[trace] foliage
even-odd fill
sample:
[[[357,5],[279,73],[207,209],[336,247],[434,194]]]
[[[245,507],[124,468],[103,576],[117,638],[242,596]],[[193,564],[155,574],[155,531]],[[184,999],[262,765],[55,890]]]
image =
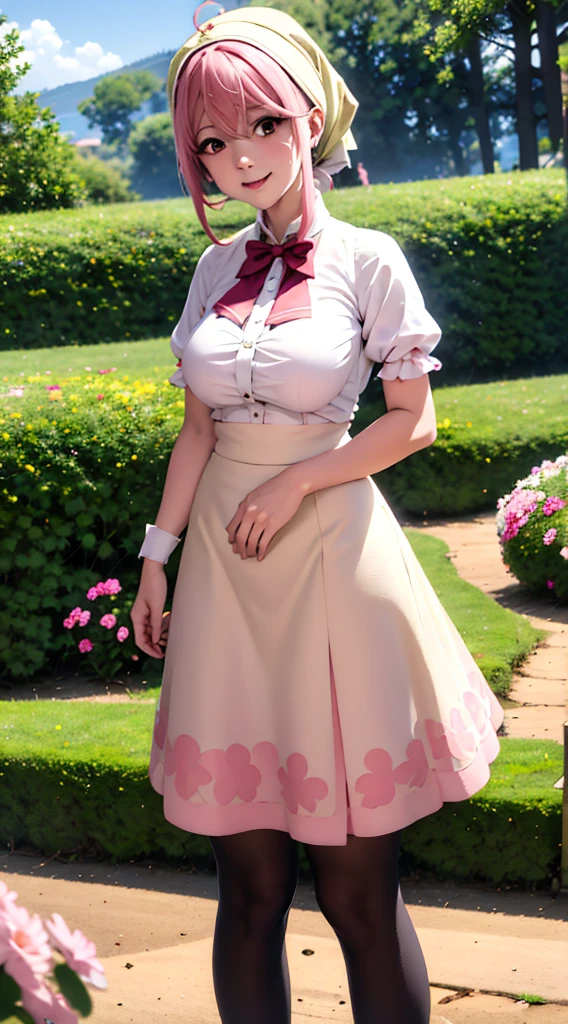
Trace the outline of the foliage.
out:
[[[4,610],[0,646],[0,659],[3,675],[20,680],[64,660],[73,668],[84,669],[84,656],[71,644],[70,633],[62,625],[72,603],[77,606],[96,580],[119,575],[122,588],[121,613],[128,617],[139,583],[140,564],[137,557],[157,494],[161,493],[172,448],[183,421],[184,398],[159,372],[138,377],[120,373],[113,367],[96,372],[89,370],[64,376],[28,375],[23,387],[9,389],[0,401],[0,438],[4,445],[0,468],[0,526],[4,534],[0,562],[0,603]],[[490,655],[487,676],[500,686],[510,678],[511,666],[533,643],[533,634],[520,633],[517,623],[509,624],[508,613],[487,600],[487,609],[478,609],[477,617],[491,613],[498,649],[489,649],[483,641],[483,625],[468,640],[483,659]],[[180,544],[168,562],[167,571],[175,576],[180,556]],[[450,500],[460,483],[447,472],[447,490]],[[457,583],[445,577],[440,581],[445,596]],[[402,463],[415,481],[411,463],[421,452]],[[389,501],[391,495],[380,474],[377,482]],[[457,608],[461,600],[455,593],[448,603]],[[462,478],[468,475],[467,461],[461,469]],[[507,637],[509,628],[515,637],[512,646]],[[469,598],[469,607],[475,606],[475,595]],[[472,628],[471,614],[466,628]]]
[[[142,197],[132,190],[128,179],[122,171],[105,161],[93,156],[82,156],[78,158],[77,172],[87,194],[87,201],[99,204],[107,204],[138,201]]]
[[[560,455],[554,460],[546,460],[539,466],[533,466],[530,475],[516,482],[514,489],[498,501],[497,523],[503,559],[519,581],[535,594],[540,595],[553,591],[555,599],[559,604],[568,604],[568,455]]]
[[[110,856],[115,863],[157,855],[173,863],[215,868],[207,837],[186,832],[164,819],[162,797],[150,787],[148,772],[154,705],[81,704],[69,710],[75,719],[57,732],[61,719],[61,705],[52,701],[0,702],[1,731],[12,737],[3,757],[0,797],[0,843],[32,846],[44,855]],[[563,746],[550,740],[523,740],[499,737],[501,751],[491,767],[491,776],[485,788],[465,801],[445,803],[440,809],[406,827],[401,851],[404,869],[439,878],[544,885],[559,875],[562,807],[562,793],[552,786],[562,772]],[[303,872],[310,872],[303,848],[299,857]],[[26,731],[26,717],[34,717]]]
[[[15,29],[0,35],[0,210],[4,213],[75,206],[85,198],[86,193],[79,177],[74,147],[59,135],[59,124],[50,108],[41,108],[37,102],[38,93],[26,92],[21,96],[9,94],[30,68],[30,64],[17,65],[14,60],[26,47],[18,42],[19,32]],[[7,15],[0,13],[0,28],[7,20]]]
[[[101,961],[97,959],[95,945],[78,928],[71,932],[64,918],[57,912],[44,921],[36,914],[31,915],[27,909],[16,902],[17,892],[10,890],[5,883],[0,882],[0,933],[3,939],[0,955],[0,1020],[4,1021],[8,1019],[26,1024],[63,1017],[67,1024],[77,1024],[78,1016],[90,1016],[93,1006],[91,997],[85,983],[106,990],[108,984]]]
[[[177,171],[176,153],[172,121],[170,113],[157,113],[136,123],[133,128],[128,141],[128,148],[134,159],[132,178],[135,187],[140,188],[146,197],[170,196],[179,192],[180,186]]]
[[[77,110],[88,119],[89,128],[100,127],[104,143],[115,144],[120,148],[125,146],[133,126],[130,115],[139,109],[145,101],[162,88],[162,80],[151,72],[144,70],[107,75],[99,80],[93,88],[93,96],[78,103]]]
[[[478,381],[568,370],[568,352],[564,340],[568,308],[568,221],[565,208],[565,186],[561,169],[474,178],[338,189],[326,196],[326,206],[337,219],[393,235],[405,251],[428,306],[444,332],[437,353],[445,366],[440,376],[445,383]],[[3,293],[4,313],[0,348],[30,348],[141,338],[169,332],[181,314],[192,272],[208,241],[187,199],[169,201],[25,216],[0,218],[0,283]],[[250,205],[234,201],[209,216],[221,239],[252,222]]]
[[[122,590],[119,579],[110,578],[105,581],[99,581],[88,589],[85,596],[90,601],[99,601],[99,606],[93,611],[76,606],[63,621],[63,626],[69,631],[68,650],[78,650],[87,657],[89,666],[93,666],[96,674],[106,682],[114,682],[114,676],[131,660],[140,660],[131,630],[124,622],[131,620],[125,616],[125,609],[116,605],[117,596]],[[88,633],[81,634],[80,630],[88,627]],[[124,643],[130,635],[130,643]]]
[[[464,387],[438,388],[433,392],[437,415],[437,437],[435,443],[376,475],[375,481],[394,508],[420,516],[460,515],[476,511],[495,509],[497,500],[510,486],[511,480],[524,474],[528,466],[568,449],[568,424],[565,413],[568,377],[559,375],[554,377],[538,377]],[[383,397],[360,409],[351,433],[362,430],[386,409]]]

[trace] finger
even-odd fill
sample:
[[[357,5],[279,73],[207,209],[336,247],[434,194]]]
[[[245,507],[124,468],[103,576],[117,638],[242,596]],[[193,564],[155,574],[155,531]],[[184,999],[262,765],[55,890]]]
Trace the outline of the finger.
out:
[[[264,524],[256,522],[251,530],[246,547],[246,551],[247,557],[256,557],[258,544],[261,537],[264,531]]]
[[[246,546],[249,534],[252,524],[249,518],[247,521],[246,516],[241,522],[235,534],[234,545],[234,550],[242,557],[246,557]]]

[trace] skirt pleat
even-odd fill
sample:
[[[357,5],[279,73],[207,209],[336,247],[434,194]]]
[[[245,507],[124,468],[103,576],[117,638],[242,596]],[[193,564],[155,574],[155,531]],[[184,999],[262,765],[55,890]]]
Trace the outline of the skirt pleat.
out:
[[[490,764],[500,751],[496,732],[503,720],[502,708],[435,593],[391,509],[370,476],[307,494],[294,516],[271,540],[264,559],[241,558],[228,543],[226,528],[246,494],[290,465],[351,442],[347,424],[263,425],[214,421],[217,441],[195,493],[176,580],[160,696],[156,712],[149,769],[150,784],[163,796],[165,818],[185,831],[217,836],[258,828],[276,828],[310,844],[345,845],[348,834],[367,836],[393,832],[439,809],[443,803],[467,798],[487,784]]]

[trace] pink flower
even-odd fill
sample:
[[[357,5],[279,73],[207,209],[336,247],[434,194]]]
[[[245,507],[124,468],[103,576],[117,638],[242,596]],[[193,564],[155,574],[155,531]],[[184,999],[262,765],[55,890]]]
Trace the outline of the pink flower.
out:
[[[89,621],[92,613],[88,610],[84,610],[79,619],[79,625],[83,626],[87,625]]]
[[[503,542],[510,540],[518,534],[520,528],[527,523],[530,515],[538,507],[538,503],[535,499],[535,493],[530,489],[520,489],[514,492],[504,513],[505,523],[505,528],[502,535]]]
[[[6,971],[23,989],[33,988],[37,983],[36,975],[45,975],[53,970],[53,958],[48,935],[44,928],[39,914],[30,915],[26,908],[16,906],[12,899],[4,899],[3,907],[0,911],[0,962]]]
[[[95,944],[76,928],[72,934],[63,917],[58,913],[52,913],[52,920],[45,920],[45,926],[51,937],[51,942],[62,954],[69,967],[76,972],[83,981],[104,990],[108,987],[102,964],[96,957],[96,949]]]
[[[553,495],[548,497],[545,501],[542,510],[544,515],[549,516],[554,512],[563,508],[565,504],[565,501]]]
[[[96,599],[99,595],[99,592],[96,587],[91,587],[88,591],[86,595],[87,599],[91,600],[91,601]]]
[[[97,400],[102,400],[104,397],[105,396],[101,393],[96,395]]]
[[[305,757],[299,753],[294,753],[288,757],[286,762],[287,770],[279,767],[278,778],[282,786],[282,792],[286,805],[292,814],[297,814],[299,804],[311,813],[316,809],[316,801],[323,799],[328,793],[327,783],[322,779],[317,777],[305,778],[308,768],[308,763]]]
[[[139,656],[137,654],[133,654],[131,657],[132,660],[137,661],[139,660]]]
[[[543,537],[543,543],[546,545],[551,545],[554,541],[557,535],[557,531],[556,528],[551,528],[546,531]]]
[[[108,578],[102,585],[103,589],[104,587],[103,593],[108,595],[112,595],[116,594],[120,592],[122,588],[120,584],[118,579]]]
[[[8,889],[8,886],[0,879],[0,911],[6,909],[7,904],[14,903],[17,898],[17,892]]]
[[[51,1021],[55,1024],[77,1024],[78,1017],[60,992],[55,993],[44,983],[36,980],[34,987],[23,989],[21,998],[24,1009],[30,1014],[34,1021],[43,1023],[46,1019]]]
[[[93,649],[93,645],[90,639],[84,638],[78,643],[78,648],[81,653],[87,653]]]
[[[129,635],[129,631],[127,627],[121,626],[118,630],[116,635],[119,642],[126,640]]]
[[[552,580],[548,578],[546,582],[548,589],[553,589],[555,585],[555,581]]]
[[[46,390],[51,391],[56,391],[56,390],[60,391],[61,389],[59,385],[55,384],[56,385],[49,385],[45,386]]]
[[[107,613],[101,617],[100,621],[100,625],[108,629],[112,629],[116,624],[116,616],[111,613]]]
[[[73,627],[76,622],[80,622],[81,625],[85,624],[80,620],[84,614],[91,614],[89,613],[84,613],[80,607],[77,607],[72,610],[67,618],[63,622],[65,628],[69,629]]]
[[[103,375],[116,370],[116,367],[112,367],[108,369],[103,369],[98,371],[99,374]]]
[[[568,559],[568,546],[565,546],[560,550],[560,554],[564,559]]]

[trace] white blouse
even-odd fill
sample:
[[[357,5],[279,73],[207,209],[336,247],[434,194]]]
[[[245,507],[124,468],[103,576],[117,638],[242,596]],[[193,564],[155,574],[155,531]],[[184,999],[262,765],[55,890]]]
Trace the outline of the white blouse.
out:
[[[249,239],[261,239],[261,230],[272,243],[278,243],[259,209],[256,221],[239,232],[228,247],[211,244],[200,257],[192,279],[182,315],[171,336],[171,349],[181,363],[169,382],[189,389],[212,410],[212,419],[232,422],[285,423],[352,422],[359,407],[356,400],[368,384],[374,362],[384,363],[377,376],[388,380],[413,378],[441,367],[441,361],[429,355],[441,338],[441,329],[426,309],[421,292],[401,248],[391,236],[378,230],[356,227],[331,216],[317,190],[313,220],[307,237],[315,238],[313,279],[307,279],[313,316],[266,327],[265,323],[274,302],[285,265],[281,257],[275,259],[268,271],[265,283],[243,328],[213,312],[212,307],[238,281],[237,272],[246,258],[245,245]],[[300,216],[288,225],[285,237],[299,229]]]

